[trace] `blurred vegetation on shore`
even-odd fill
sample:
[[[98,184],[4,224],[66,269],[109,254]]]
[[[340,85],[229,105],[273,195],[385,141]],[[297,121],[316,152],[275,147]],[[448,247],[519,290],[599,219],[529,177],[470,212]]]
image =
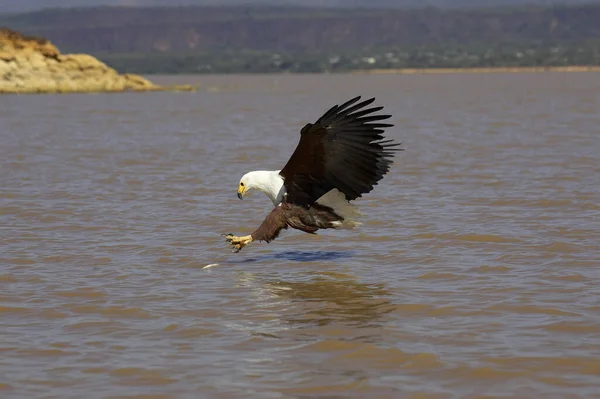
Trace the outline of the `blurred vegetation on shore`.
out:
[[[47,37],[63,51],[91,53],[119,71],[142,74],[329,72],[414,68],[451,68],[589,66],[600,66],[600,5],[451,9],[444,10],[431,8],[386,10],[271,7],[190,7],[147,8],[107,7],[71,9],[54,9],[14,15],[0,15],[0,24],[26,33]]]
[[[600,66],[600,41],[576,45],[550,46],[502,45],[497,48],[480,51],[476,48],[432,48],[424,47],[408,49],[406,48],[368,49],[332,55],[325,53],[286,53],[242,50],[236,51],[209,51],[200,53],[180,54],[95,54],[118,71],[142,74],[187,74],[210,73],[296,73],[349,72],[357,70],[455,68],[539,67],[576,66]]]

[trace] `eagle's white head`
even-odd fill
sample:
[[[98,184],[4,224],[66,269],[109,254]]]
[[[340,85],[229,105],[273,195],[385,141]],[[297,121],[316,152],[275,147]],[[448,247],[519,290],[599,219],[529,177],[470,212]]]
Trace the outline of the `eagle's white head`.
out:
[[[264,193],[270,198],[274,205],[278,205],[281,201],[285,193],[285,188],[283,184],[283,179],[278,170],[276,171],[254,171],[246,173],[240,180],[238,187],[237,195],[239,199],[243,198],[245,194],[251,190],[255,189]]]

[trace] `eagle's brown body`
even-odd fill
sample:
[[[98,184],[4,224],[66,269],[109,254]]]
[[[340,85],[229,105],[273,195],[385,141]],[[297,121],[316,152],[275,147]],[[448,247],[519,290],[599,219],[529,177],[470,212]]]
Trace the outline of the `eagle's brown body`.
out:
[[[289,203],[285,201],[280,206],[276,206],[267,216],[261,225],[251,234],[253,241],[262,241],[269,242],[277,238],[282,229],[286,229],[289,227],[313,234],[320,229],[335,228],[335,222],[342,222],[343,218],[335,213],[333,209],[322,205],[317,204],[307,209],[302,206]]]

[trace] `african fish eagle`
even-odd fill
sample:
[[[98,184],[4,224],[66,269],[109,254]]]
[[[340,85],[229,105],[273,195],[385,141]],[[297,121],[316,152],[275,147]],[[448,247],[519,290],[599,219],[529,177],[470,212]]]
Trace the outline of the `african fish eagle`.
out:
[[[266,217],[262,224],[250,235],[238,237],[227,233],[225,237],[235,253],[253,241],[269,242],[277,238],[282,229],[291,227],[314,235],[318,229],[353,228],[359,224],[356,220],[359,213],[352,201],[371,191],[389,170],[395,151],[403,150],[392,140],[384,140],[383,129],[394,125],[377,122],[390,118],[392,115],[375,115],[383,106],[366,108],[376,100],[372,98],[361,102],[360,95],[340,105],[335,105],[326,112],[313,124],[308,124],[301,129],[299,144],[283,169],[274,171],[253,171],[246,174],[240,180],[237,193],[239,200],[252,189],[263,191],[272,201],[275,207]]]

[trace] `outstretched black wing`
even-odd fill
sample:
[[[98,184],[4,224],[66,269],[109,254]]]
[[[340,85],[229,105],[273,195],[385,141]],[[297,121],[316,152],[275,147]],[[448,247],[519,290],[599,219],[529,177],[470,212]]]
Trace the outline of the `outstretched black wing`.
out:
[[[287,163],[280,173],[283,178],[287,193],[287,201],[300,205],[311,205],[324,194],[334,188],[344,193],[347,200],[351,201],[372,190],[377,183],[389,170],[394,152],[400,150],[392,140],[384,140],[383,129],[394,125],[377,122],[390,118],[390,115],[374,115],[375,112],[380,111],[383,107],[364,108],[375,102],[373,98],[357,103],[362,97],[358,96],[341,105],[332,107],[313,124],[307,124],[301,131],[301,137],[296,149]]]

